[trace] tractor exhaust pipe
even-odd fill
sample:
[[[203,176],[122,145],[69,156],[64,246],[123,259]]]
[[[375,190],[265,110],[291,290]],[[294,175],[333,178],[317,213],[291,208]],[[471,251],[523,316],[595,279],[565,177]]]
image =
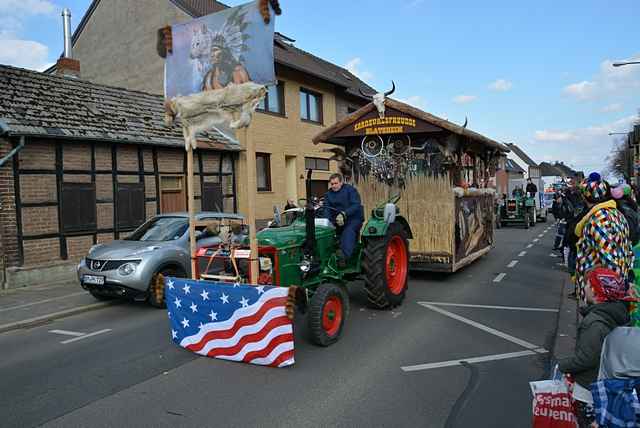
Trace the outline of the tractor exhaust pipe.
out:
[[[315,254],[315,211],[313,207],[313,203],[311,197],[311,179],[313,170],[309,169],[307,172],[306,181],[306,197],[305,216],[306,236],[304,244],[304,253],[306,257],[312,260]]]

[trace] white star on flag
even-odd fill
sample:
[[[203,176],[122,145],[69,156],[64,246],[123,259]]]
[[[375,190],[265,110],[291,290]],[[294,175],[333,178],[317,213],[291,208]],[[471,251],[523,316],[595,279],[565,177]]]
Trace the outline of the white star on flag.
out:
[[[189,285],[185,285],[183,288],[183,290],[185,294],[189,294],[190,292],[190,287]]]
[[[185,318],[183,318],[183,320],[181,322],[183,326],[183,328],[185,328],[189,327],[189,320],[188,320]]]
[[[190,307],[193,313],[197,312],[197,305],[194,303],[192,303]]]
[[[170,331],[172,332],[172,339],[178,338],[177,337],[177,332],[174,330]]]
[[[221,297],[220,298],[222,302],[226,304],[229,303],[228,298],[230,297],[228,296],[227,295],[223,293]]]
[[[256,287],[256,288],[259,294],[263,294],[264,292],[264,286],[260,286]]]
[[[176,298],[174,302],[174,303],[176,307],[176,308],[180,308],[181,306],[181,300],[177,298]]]
[[[250,301],[244,297],[243,297],[240,302],[243,308],[248,307],[248,302]]]
[[[201,296],[203,300],[209,300],[209,293],[207,291],[203,290],[203,292],[199,295]]]
[[[218,320],[217,319],[217,313],[214,313],[212,310],[211,313],[209,315],[212,321]]]
[[[200,329],[202,329],[204,326],[205,325],[201,322],[200,321],[199,328]]]
[[[173,281],[169,280],[167,283],[168,288],[171,290],[175,289],[174,288],[174,284]]]

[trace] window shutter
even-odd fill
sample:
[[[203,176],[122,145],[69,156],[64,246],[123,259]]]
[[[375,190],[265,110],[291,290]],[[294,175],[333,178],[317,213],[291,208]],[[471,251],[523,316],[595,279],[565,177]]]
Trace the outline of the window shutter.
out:
[[[97,226],[96,193],[95,183],[63,183],[62,188],[62,220],[64,232],[75,232],[95,230]]]

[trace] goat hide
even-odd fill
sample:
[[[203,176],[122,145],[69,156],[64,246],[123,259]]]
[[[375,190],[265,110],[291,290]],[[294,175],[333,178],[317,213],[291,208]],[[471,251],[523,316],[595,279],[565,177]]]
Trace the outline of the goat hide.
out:
[[[251,82],[241,84],[230,84],[222,89],[206,91],[186,96],[175,97],[165,102],[165,125],[171,126],[176,118],[181,120],[185,142],[185,148],[197,148],[196,134],[212,129],[227,122],[232,129],[236,129],[249,126],[254,111],[261,100],[266,94],[266,88],[262,85]]]

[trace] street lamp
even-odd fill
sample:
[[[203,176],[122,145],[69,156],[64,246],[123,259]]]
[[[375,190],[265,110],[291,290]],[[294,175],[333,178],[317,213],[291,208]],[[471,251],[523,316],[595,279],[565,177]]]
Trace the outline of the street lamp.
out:
[[[640,61],[626,61],[622,62],[616,62],[611,65],[614,67],[618,67],[635,64],[640,64]]]

